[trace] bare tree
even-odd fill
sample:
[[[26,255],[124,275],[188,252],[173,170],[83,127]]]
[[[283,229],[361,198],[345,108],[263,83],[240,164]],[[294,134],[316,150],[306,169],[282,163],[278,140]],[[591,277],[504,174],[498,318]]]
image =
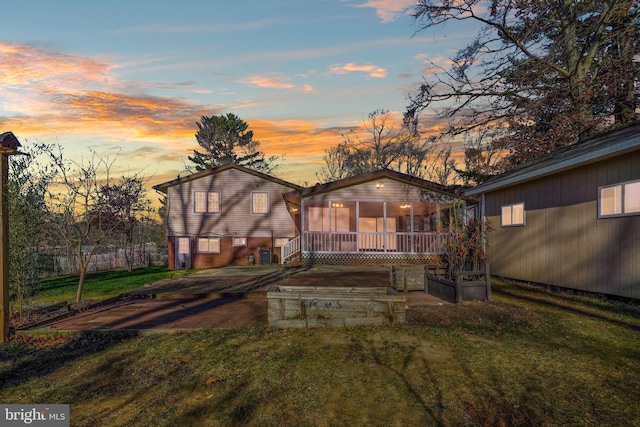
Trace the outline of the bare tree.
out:
[[[424,176],[425,170],[425,163],[434,146],[425,141],[421,141],[419,135],[411,127],[393,120],[391,113],[383,109],[378,109],[368,114],[367,119],[363,121],[364,138],[354,130],[344,136],[343,142],[326,150],[324,156],[325,164],[317,176],[323,183],[383,169],[390,169],[420,177]]]
[[[23,314],[23,307],[29,298],[37,292],[43,267],[40,250],[44,243],[47,229],[47,216],[46,197],[49,185],[53,177],[52,172],[46,165],[40,163],[40,155],[48,150],[48,146],[37,144],[25,150],[30,156],[10,156],[9,161],[9,168],[7,188],[8,196],[9,230],[9,237],[11,244],[9,248],[9,282],[10,298],[17,306],[21,318]]]
[[[636,0],[537,0],[497,0],[489,2],[482,0],[418,0],[412,12],[422,30],[439,26],[449,21],[465,21],[479,23],[482,27],[473,41],[459,51],[451,60],[453,65],[445,68],[433,63],[435,73],[413,94],[406,115],[409,120],[427,108],[434,108],[440,116],[450,121],[450,126],[443,134],[445,140],[480,128],[491,129],[497,148],[508,153],[501,167],[507,168],[574,142],[615,123],[624,124],[637,119],[639,64],[635,59],[640,51],[640,32],[637,22],[640,11]]]
[[[429,165],[429,170],[428,172],[431,179],[441,184],[446,185],[453,184],[455,180],[455,174],[457,163],[452,157],[452,147],[448,145],[443,147],[442,147],[433,160]]]
[[[60,237],[70,247],[74,248],[79,264],[80,273],[76,297],[76,303],[80,303],[88,265],[95,254],[101,242],[114,233],[118,225],[114,223],[107,224],[105,212],[110,208],[104,202],[102,187],[111,185],[111,179],[110,172],[117,158],[102,157],[92,150],[90,157],[78,162],[64,159],[61,146],[57,146],[57,150],[51,150],[49,154],[57,173],[57,179],[50,188],[48,205],[50,209],[51,223]]]
[[[91,214],[91,219],[95,222],[95,226],[103,228],[106,233],[119,233],[123,238],[123,247],[126,266],[129,272],[133,270],[134,239],[136,235],[135,230],[140,227],[144,215],[148,210],[150,203],[146,196],[145,181],[139,174],[129,177],[122,176],[117,182],[104,184],[99,187],[100,203],[92,209],[99,209]]]

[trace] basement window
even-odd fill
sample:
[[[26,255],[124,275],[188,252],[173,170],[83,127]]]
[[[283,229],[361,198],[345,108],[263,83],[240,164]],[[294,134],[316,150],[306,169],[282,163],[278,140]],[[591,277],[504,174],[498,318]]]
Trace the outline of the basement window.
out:
[[[234,246],[246,246],[247,244],[247,238],[245,237],[233,237],[232,244]]]
[[[220,253],[220,238],[198,238],[197,248],[199,253]]]

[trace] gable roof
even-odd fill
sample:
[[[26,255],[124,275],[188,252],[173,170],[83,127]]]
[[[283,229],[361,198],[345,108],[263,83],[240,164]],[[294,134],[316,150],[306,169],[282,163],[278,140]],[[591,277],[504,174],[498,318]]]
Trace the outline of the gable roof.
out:
[[[323,184],[317,184],[311,187],[302,188],[284,195],[286,200],[295,197],[306,197],[332,191],[343,188],[353,186],[383,178],[387,178],[426,189],[459,196],[465,198],[454,191],[454,187],[444,185],[399,172],[388,169],[384,169],[376,171]]]
[[[523,164],[511,170],[490,179],[466,192],[466,196],[475,196],[483,193],[500,189],[565,171],[635,151],[640,150],[640,122],[635,122],[624,127],[609,131],[569,146],[560,149]]]
[[[169,181],[153,186],[153,189],[166,193],[168,188],[174,186],[179,185],[228,170],[233,169],[238,170],[275,183],[297,190],[302,189],[303,187],[266,174],[246,167],[235,164],[227,164],[218,167],[194,173],[184,177],[179,177],[173,180]]]

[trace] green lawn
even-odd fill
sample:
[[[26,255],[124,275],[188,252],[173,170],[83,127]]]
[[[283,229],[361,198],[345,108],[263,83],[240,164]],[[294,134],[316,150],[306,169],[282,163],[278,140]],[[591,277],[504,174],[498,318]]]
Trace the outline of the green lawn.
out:
[[[407,325],[337,329],[276,330],[266,327],[195,331],[163,335],[124,337],[115,334],[25,338],[0,346],[0,401],[4,403],[71,403],[71,424],[83,426],[271,425],[456,426],[545,426],[640,426],[640,310],[639,306],[551,293],[526,287],[496,282],[493,302],[409,309]]]
[[[145,285],[167,278],[174,278],[190,274],[192,270],[171,271],[164,267],[151,267],[147,268],[138,268],[130,272],[123,270],[101,272],[88,274],[85,279],[83,290],[83,300],[104,300],[126,292],[141,288]],[[43,303],[54,302],[75,302],[79,275],[66,276],[48,279],[42,282],[40,291],[35,298],[35,302]]]

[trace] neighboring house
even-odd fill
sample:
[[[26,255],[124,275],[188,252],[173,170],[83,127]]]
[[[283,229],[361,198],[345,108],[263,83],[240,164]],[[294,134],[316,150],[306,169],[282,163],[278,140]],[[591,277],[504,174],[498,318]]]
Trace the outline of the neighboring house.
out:
[[[275,249],[285,244],[297,235],[294,219],[290,215],[282,196],[283,193],[302,188],[296,185],[238,165],[226,165],[179,178],[153,187],[167,195],[167,226],[169,269],[176,269],[216,267],[227,265],[259,263],[261,254],[280,253]]]
[[[487,234],[487,254],[492,274],[507,278],[583,291],[640,299],[640,122],[603,134],[557,151],[525,164],[513,170],[493,178],[465,193],[469,196],[481,196],[481,212],[490,222],[492,228]]]
[[[469,200],[453,193],[449,187],[387,169],[294,191],[283,195],[300,228],[300,240],[296,247],[301,251],[302,262],[306,264],[373,264],[430,263],[441,253],[441,245],[449,218],[456,213],[465,215]]]

